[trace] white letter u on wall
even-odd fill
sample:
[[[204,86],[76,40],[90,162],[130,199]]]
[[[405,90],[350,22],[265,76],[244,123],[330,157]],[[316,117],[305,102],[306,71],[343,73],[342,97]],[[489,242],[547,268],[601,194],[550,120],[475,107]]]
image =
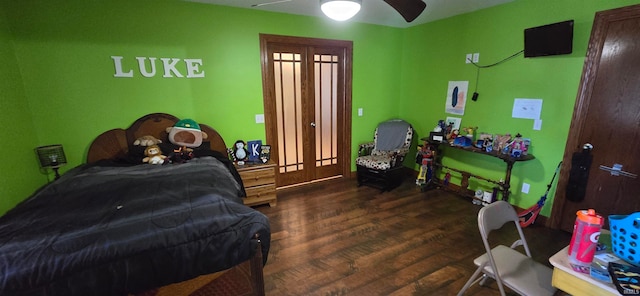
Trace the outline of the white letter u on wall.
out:
[[[156,67],[155,63],[156,59],[155,57],[148,57],[148,58],[150,62],[151,70],[150,72],[146,70],[145,60],[148,59],[145,57],[135,57],[138,62],[140,73],[145,77],[151,77],[155,76],[156,72]]]

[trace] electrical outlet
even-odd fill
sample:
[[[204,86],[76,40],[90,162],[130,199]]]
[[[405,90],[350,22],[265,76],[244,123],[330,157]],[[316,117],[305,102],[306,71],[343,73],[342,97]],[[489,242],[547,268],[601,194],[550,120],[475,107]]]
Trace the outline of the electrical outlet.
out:
[[[472,59],[473,59],[473,55],[471,54],[467,54],[466,56],[465,63],[471,63]]]
[[[472,57],[473,57],[472,59],[474,63],[478,63],[479,61],[479,53],[474,53]]]
[[[255,117],[255,122],[258,123],[264,123],[264,114],[256,114]]]
[[[523,183],[522,186],[522,191],[523,193],[527,193],[528,195],[530,187],[530,184],[526,183]]]

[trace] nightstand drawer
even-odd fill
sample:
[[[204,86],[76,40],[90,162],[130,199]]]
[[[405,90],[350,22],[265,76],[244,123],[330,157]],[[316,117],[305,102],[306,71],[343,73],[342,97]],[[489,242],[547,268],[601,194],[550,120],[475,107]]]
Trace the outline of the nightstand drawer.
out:
[[[257,186],[245,188],[246,194],[246,199],[247,201],[251,200],[255,201],[256,200],[266,200],[275,199],[276,193],[275,195],[276,189],[275,184],[269,184],[265,185]]]
[[[243,182],[245,188],[257,186],[267,184],[275,184],[275,180],[274,169],[271,167],[267,168],[262,168],[245,171],[241,171],[239,172]]]
[[[276,179],[275,170],[276,166],[274,162],[271,161],[266,164],[250,164],[241,166],[237,165],[236,166],[244,185],[246,196],[243,200],[244,204],[249,206],[265,204],[268,204],[272,207],[276,206],[277,201],[276,186]]]

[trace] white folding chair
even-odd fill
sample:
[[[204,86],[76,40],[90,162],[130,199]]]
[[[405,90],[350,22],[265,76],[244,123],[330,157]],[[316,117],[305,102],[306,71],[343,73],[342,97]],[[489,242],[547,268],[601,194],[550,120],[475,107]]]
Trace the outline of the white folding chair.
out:
[[[479,211],[478,218],[478,224],[482,240],[487,253],[475,258],[474,263],[478,268],[457,295],[461,296],[472,285],[479,281],[483,286],[488,278],[495,279],[501,294],[505,295],[504,285],[520,295],[553,295],[556,290],[551,284],[552,270],[548,267],[533,260],[527,243],[520,225],[518,216],[514,208],[508,203],[504,201],[497,201],[486,206]],[[501,245],[491,248],[488,238],[491,231],[502,228],[508,222],[513,222],[520,237],[509,247]],[[526,255],[514,248],[519,246],[523,246]]]

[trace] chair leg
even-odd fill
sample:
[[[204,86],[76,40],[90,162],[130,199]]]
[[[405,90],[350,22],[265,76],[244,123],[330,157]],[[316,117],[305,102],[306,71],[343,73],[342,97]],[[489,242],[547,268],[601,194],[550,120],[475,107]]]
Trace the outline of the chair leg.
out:
[[[465,284],[462,289],[458,292],[457,296],[462,296],[467,289],[475,283],[483,279],[484,274],[481,276],[479,276],[481,272],[484,267],[484,265],[480,266],[479,266],[473,274]]]
[[[483,274],[482,278],[479,283],[480,286],[486,286],[490,285],[492,278],[488,276],[485,274]]]

